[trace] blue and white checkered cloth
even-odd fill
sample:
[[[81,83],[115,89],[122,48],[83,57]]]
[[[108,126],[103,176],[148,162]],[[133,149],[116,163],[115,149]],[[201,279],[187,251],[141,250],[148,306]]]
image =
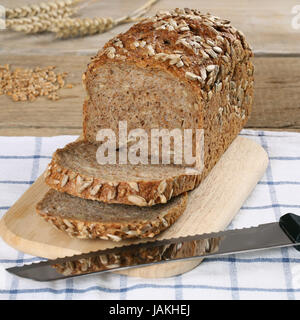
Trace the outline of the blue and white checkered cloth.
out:
[[[183,275],[161,279],[141,279],[108,273],[52,282],[41,283],[15,277],[4,270],[9,267],[40,260],[41,259],[16,251],[0,239],[0,299],[161,299],[300,299],[300,253],[293,248],[284,248],[247,254],[233,255],[207,259],[193,270]],[[243,130],[241,134],[261,144],[269,154],[270,164],[264,176],[228,228],[239,228],[277,221],[282,214],[289,212],[300,214],[300,134],[290,133]],[[56,148],[75,140],[75,136],[60,136],[56,137],[0,137],[0,218],[44,170]]]

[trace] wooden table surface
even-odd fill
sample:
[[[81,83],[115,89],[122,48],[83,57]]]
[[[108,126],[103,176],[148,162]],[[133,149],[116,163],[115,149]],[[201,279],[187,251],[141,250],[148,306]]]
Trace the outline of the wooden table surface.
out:
[[[300,29],[293,29],[291,20],[296,19],[292,9],[298,3],[294,0],[277,1],[265,0],[226,0],[220,1],[186,0],[183,7],[199,8],[202,12],[207,12],[230,19],[233,25],[244,32],[254,51],[255,77],[255,96],[252,116],[247,125],[248,128],[276,130],[300,131]],[[13,67],[29,67],[55,65],[58,71],[64,71],[68,72],[67,82],[75,85],[72,89],[62,89],[58,92],[62,99],[55,101],[50,101],[44,98],[39,98],[33,102],[14,102],[6,96],[0,96],[0,135],[27,135],[44,136],[66,134],[80,134],[82,125],[81,113],[84,96],[84,91],[81,84],[81,75],[90,59],[107,40],[118,33],[126,30],[131,25],[123,25],[101,35],[65,40],[55,40],[51,34],[27,35],[6,31],[0,31],[0,64],[9,64]],[[82,16],[120,17],[134,10],[147,0],[94,0],[89,6],[82,10]],[[147,14],[151,14],[160,9],[182,7],[182,0],[160,0]],[[38,0],[1,0],[1,5],[12,7],[38,2]]]

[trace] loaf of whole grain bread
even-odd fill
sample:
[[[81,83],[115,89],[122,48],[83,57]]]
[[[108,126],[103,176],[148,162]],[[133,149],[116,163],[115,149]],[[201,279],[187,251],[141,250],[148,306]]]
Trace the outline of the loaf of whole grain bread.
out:
[[[229,21],[207,14],[201,14],[198,10],[177,9],[167,12],[161,12],[136,24],[126,32],[109,41],[92,60],[83,76],[83,81],[87,94],[83,109],[83,141],[72,143],[55,152],[45,174],[46,183],[52,188],[37,206],[37,213],[57,228],[66,232],[73,237],[94,239],[99,238],[117,241],[128,238],[153,237],[174,223],[185,209],[187,201],[186,191],[194,189],[207,175],[245,124],[250,114],[253,94],[253,66],[251,60],[253,54],[242,33],[231,26]],[[204,129],[203,172],[173,164],[109,164],[101,165],[97,163],[96,152],[98,147],[97,134],[100,129],[113,129],[118,142],[119,121],[127,121],[127,130],[142,129],[151,137],[151,129],[193,129],[193,136],[196,129]],[[115,266],[122,262],[111,257],[102,257],[97,260],[55,267],[62,272],[77,273]],[[156,259],[160,260],[163,253],[158,253]],[[116,148],[124,147],[117,143]]]
[[[117,36],[108,42],[92,60],[83,76],[83,80],[87,93],[83,111],[83,124],[84,138],[90,142],[95,142],[98,130],[102,128],[111,128],[117,135],[119,121],[127,120],[127,131],[142,127],[149,135],[152,128],[163,128],[171,130],[175,128],[186,129],[204,129],[204,169],[198,183],[206,176],[245,124],[250,114],[253,94],[253,65],[251,61],[252,52],[242,33],[231,26],[230,21],[219,18],[209,14],[202,14],[198,10],[176,9],[168,12],[161,12],[134,25],[126,32]]]

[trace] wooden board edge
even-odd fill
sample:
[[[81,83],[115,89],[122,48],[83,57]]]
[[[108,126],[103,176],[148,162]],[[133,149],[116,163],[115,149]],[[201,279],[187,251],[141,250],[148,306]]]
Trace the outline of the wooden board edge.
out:
[[[25,253],[37,257],[36,252],[39,251],[39,244],[33,241],[28,240],[23,238],[21,243],[19,240],[19,236],[10,231],[6,226],[5,223],[4,216],[0,221],[0,236],[6,243],[7,244],[16,250],[20,251]],[[49,259],[54,259],[58,258],[57,249],[57,247],[46,244],[43,245],[47,247],[48,253],[47,251],[47,256],[49,256]],[[76,254],[81,254],[81,252],[73,249],[64,249],[68,253],[64,256],[72,256]],[[42,256],[44,255],[40,255],[41,258],[46,258]]]

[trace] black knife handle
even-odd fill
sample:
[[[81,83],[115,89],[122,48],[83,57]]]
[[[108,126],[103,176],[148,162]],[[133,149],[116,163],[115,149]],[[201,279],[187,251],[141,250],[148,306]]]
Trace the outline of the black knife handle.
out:
[[[286,234],[293,242],[298,243],[300,242],[300,216],[291,213],[287,213],[280,218],[279,223],[280,226]],[[297,250],[300,251],[300,245],[298,245],[293,247]]]

